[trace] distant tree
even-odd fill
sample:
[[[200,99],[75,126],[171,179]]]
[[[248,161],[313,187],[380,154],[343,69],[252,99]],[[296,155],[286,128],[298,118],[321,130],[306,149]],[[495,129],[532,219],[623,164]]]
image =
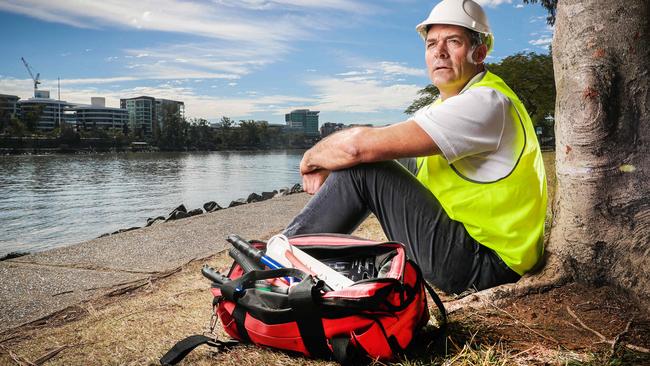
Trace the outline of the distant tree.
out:
[[[229,117],[223,116],[218,124],[219,127],[225,129],[229,129],[233,127],[234,125],[234,121],[232,121]]]
[[[204,150],[214,150],[216,147],[215,140],[213,135],[212,130],[209,125],[208,121],[202,118],[195,118],[190,121],[189,126],[189,148],[193,149]]]
[[[23,107],[22,121],[24,124],[27,130],[31,133],[35,132],[45,107],[44,105],[37,104],[35,105],[31,105],[27,108]]]
[[[0,133],[4,132],[6,128],[8,128],[10,124],[12,115],[9,111],[8,109],[4,109],[0,110]],[[0,105],[8,105],[9,101],[7,97],[4,97],[0,96]]]
[[[242,133],[243,141],[240,142],[244,145],[251,147],[259,146],[261,140],[260,139],[258,128],[258,123],[253,120],[240,120],[240,126]]]
[[[418,110],[434,102],[439,95],[440,94],[438,88],[431,83],[424,88],[418,91],[418,98],[403,112],[408,115],[412,115]]]
[[[71,128],[65,124],[61,127],[60,133],[58,137],[61,144],[75,145],[79,144],[80,140],[80,136],[79,133],[74,132],[72,128]]]
[[[181,116],[178,112],[178,108],[173,105],[163,105],[162,111],[163,115],[163,124],[159,140],[157,142],[158,147],[163,150],[170,150],[174,151],[179,150],[183,150],[187,147],[189,124]]]
[[[519,53],[504,58],[501,62],[487,65],[489,70],[499,76],[513,89],[525,106],[535,126],[543,125],[547,117],[553,117],[555,112],[555,86],[552,56],[547,54],[525,53]]]
[[[215,139],[219,144],[223,148],[229,148],[235,145],[232,139],[232,133],[231,129],[232,129],[234,125],[234,121],[232,121],[229,117],[223,116],[217,124],[218,133]]]
[[[28,130],[24,123],[19,119],[14,116],[10,119],[8,128],[7,129],[8,133],[12,136],[20,137],[24,136],[27,132]]]

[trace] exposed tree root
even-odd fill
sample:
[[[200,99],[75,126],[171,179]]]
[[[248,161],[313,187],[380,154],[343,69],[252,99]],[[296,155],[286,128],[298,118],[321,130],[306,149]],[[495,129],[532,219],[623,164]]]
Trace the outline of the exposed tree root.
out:
[[[629,330],[631,322],[628,322],[626,329],[613,340],[609,340],[603,335],[599,332],[586,325],[571,309],[571,308],[567,306],[567,310],[570,315],[586,330],[591,332],[600,338],[600,343],[606,343],[611,345],[614,350],[616,344],[620,342],[620,337]],[[630,344],[624,344],[624,346],[634,351],[644,353],[650,353],[650,349],[645,348]]]
[[[444,304],[449,314],[465,308],[482,308],[491,305],[497,305],[520,298],[533,293],[542,293],[561,286],[572,280],[556,257],[557,256],[549,255],[545,265],[538,273],[528,274],[523,277],[516,283],[503,285],[470,294],[457,300],[449,301]]]

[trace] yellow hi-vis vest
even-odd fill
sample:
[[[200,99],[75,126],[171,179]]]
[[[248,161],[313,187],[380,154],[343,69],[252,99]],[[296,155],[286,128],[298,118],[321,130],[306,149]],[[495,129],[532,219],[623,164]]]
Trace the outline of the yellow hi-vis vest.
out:
[[[521,101],[502,79],[487,71],[481,80],[473,84],[469,88],[488,87],[505,95],[511,102],[510,113],[517,126],[516,138],[521,149],[515,152],[516,165],[508,175],[495,181],[487,182],[477,182],[463,176],[441,155],[436,155],[418,158],[419,169],[417,177],[436,197],[450,218],[462,223],[471,237],[483,245],[494,250],[511,269],[522,275],[536,265],[543,253],[543,234],[547,200],[546,178],[540,150],[531,119]],[[443,102],[438,99],[433,107]]]

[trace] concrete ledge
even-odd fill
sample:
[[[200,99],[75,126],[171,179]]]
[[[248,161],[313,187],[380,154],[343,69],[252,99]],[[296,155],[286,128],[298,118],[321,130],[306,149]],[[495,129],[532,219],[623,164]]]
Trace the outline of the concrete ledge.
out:
[[[309,200],[309,195],[301,193],[240,206],[96,239],[70,246],[32,254],[0,262],[0,331],[4,331],[49,315],[97,296],[104,295],[127,283],[146,279],[157,274],[171,271],[193,260],[216,254],[229,246],[225,239],[228,234],[236,233],[247,239],[263,239],[282,230]]]

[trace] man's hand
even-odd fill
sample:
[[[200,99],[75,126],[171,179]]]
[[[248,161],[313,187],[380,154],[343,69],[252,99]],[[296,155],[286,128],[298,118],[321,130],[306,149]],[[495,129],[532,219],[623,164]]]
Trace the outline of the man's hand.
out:
[[[327,178],[330,172],[330,171],[322,169],[318,169],[302,175],[303,186],[303,190],[307,193],[311,195],[315,194],[320,188]]]

